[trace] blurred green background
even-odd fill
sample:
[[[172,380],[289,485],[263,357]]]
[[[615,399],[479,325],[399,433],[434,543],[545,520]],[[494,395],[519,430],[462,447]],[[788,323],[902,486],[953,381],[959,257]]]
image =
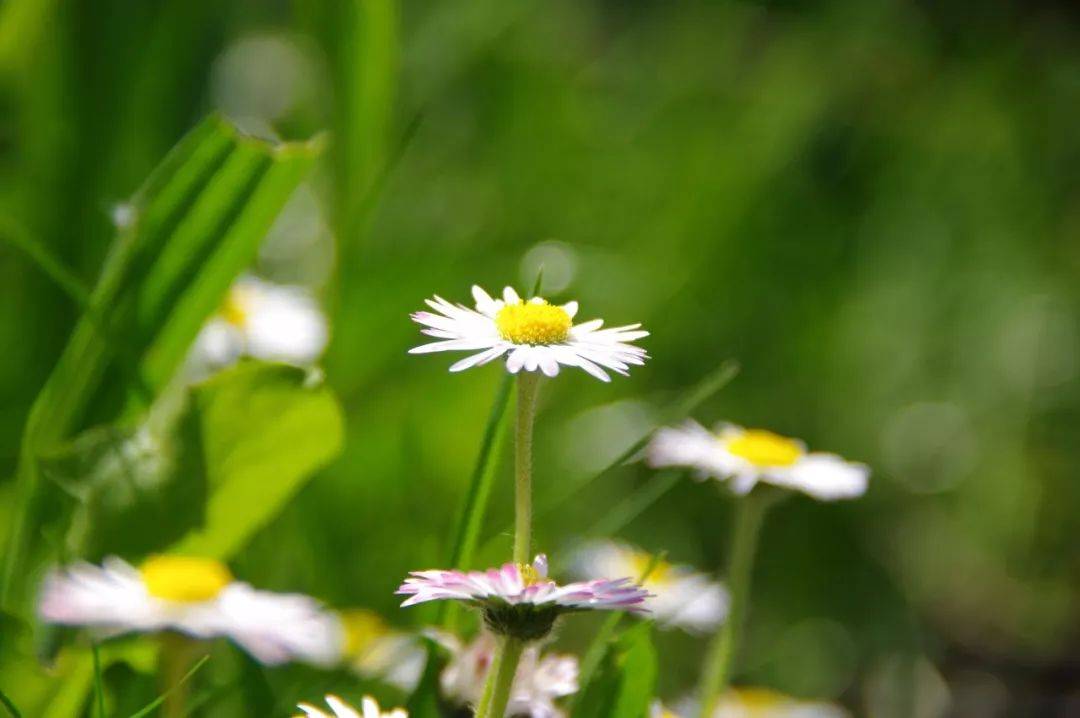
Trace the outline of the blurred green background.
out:
[[[828,2],[403,1],[9,0],[0,7],[0,237],[31,236],[92,286],[114,234],[112,215],[183,133],[216,108],[255,135],[300,140],[329,129],[331,146],[271,232],[255,269],[270,278],[314,286],[329,313],[333,339],[322,364],[346,411],[345,451],[231,562],[237,576],[263,587],[310,592],[336,606],[371,606],[402,627],[432,618],[422,610],[399,611],[393,591],[408,570],[441,564],[501,372],[493,366],[448,376],[448,356],[406,357],[420,336],[408,317],[432,293],[465,302],[470,285],[529,287],[541,263],[548,296],[581,301],[582,317],[646,324],[650,364],[607,386],[571,370],[543,388],[537,442],[537,502],[601,467],[649,429],[659,408],[728,358],[740,361],[741,375],[697,412],[697,419],[765,426],[873,465],[872,489],[860,501],[826,505],[795,497],[770,515],[755,578],[747,648],[735,681],[841,701],[860,716],[1065,716],[1080,713],[1080,558],[1077,548],[1080,444],[1080,18],[1073,3],[843,0]],[[80,310],[11,244],[0,246],[0,476],[13,476],[26,413],[71,332]],[[625,539],[711,571],[723,560],[731,504],[714,486],[685,481],[624,530]],[[539,545],[556,556],[650,477],[644,466],[610,473],[537,523]],[[698,638],[662,633],[662,695],[675,699],[692,687],[703,646]],[[509,549],[510,471],[504,455],[480,564],[502,561]],[[248,675],[245,667],[238,696],[300,685],[311,676],[293,668]],[[118,670],[109,680],[152,697],[154,685]],[[0,522],[10,522],[13,482],[0,479]],[[562,643],[580,648],[589,620],[575,617]]]

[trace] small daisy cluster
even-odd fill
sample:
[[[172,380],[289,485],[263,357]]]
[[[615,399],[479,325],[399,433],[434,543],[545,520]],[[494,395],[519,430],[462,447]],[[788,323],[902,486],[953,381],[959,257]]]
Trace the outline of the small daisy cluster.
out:
[[[576,581],[561,583],[551,578],[546,553],[531,558],[531,453],[536,391],[541,377],[557,378],[562,367],[575,367],[604,382],[644,364],[649,354],[634,343],[649,335],[637,324],[605,328],[601,318],[577,323],[578,302],[552,303],[541,297],[524,298],[508,286],[498,299],[474,285],[472,307],[435,297],[411,317],[433,341],[410,350],[415,354],[449,351],[468,353],[449,368],[453,373],[499,361],[519,382],[515,464],[515,528],[513,560],[486,570],[469,570],[469,566],[411,571],[397,590],[405,607],[436,601],[454,601],[478,612],[484,628],[469,638],[434,628],[415,633],[392,629],[380,615],[363,609],[331,610],[310,596],[262,591],[235,579],[225,564],[207,557],[151,555],[136,566],[112,556],[98,566],[80,562],[49,572],[42,585],[37,611],[44,622],[88,628],[99,640],[126,633],[174,633],[194,642],[226,638],[267,666],[297,661],[324,667],[346,666],[365,680],[377,680],[408,694],[419,686],[433,642],[441,646],[447,659],[438,676],[439,696],[446,705],[475,710],[477,718],[566,718],[562,702],[580,691],[578,658],[546,650],[556,625],[567,615],[589,611],[621,611],[695,634],[716,634],[697,700],[682,701],[675,712],[657,701],[651,708],[651,718],[737,718],[749,716],[842,718],[846,713],[829,704],[801,703],[764,690],[727,688],[729,645],[736,645],[747,587],[735,591],[693,567],[615,540],[590,540],[568,555]],[[832,454],[808,451],[803,442],[764,430],[723,423],[710,431],[693,420],[656,430],[644,454],[651,467],[684,469],[700,480],[718,481],[748,516],[766,506],[759,496],[795,491],[825,501],[858,497],[866,491],[870,470]],[[319,308],[307,291],[247,277],[240,279],[197,340],[191,363],[205,373],[245,356],[311,366],[324,349],[329,332]],[[328,694],[315,703],[299,703],[299,711],[308,718],[408,718],[405,709],[382,710],[374,697],[362,696],[357,709],[338,696]]]

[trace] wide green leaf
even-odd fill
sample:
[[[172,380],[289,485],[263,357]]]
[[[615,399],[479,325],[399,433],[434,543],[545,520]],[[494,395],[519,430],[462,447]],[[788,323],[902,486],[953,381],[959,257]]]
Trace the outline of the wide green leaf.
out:
[[[658,669],[657,655],[651,639],[652,622],[642,622],[624,631],[617,640],[610,643],[596,674],[589,684],[582,687],[583,693],[573,710],[572,718],[646,718],[655,692]]]
[[[208,493],[205,525],[193,531],[173,548],[176,552],[226,559],[239,549],[253,533],[269,522],[312,474],[336,456],[341,449],[344,431],[342,409],[332,392],[306,371],[292,366],[247,362],[217,375],[193,390],[191,411],[206,471]]]
[[[33,404],[23,436],[18,469],[15,518],[11,526],[0,593],[0,602],[11,603],[17,577],[28,575],[26,553],[40,514],[38,458],[86,427],[140,414],[171,380],[205,319],[219,306],[232,281],[254,260],[261,239],[320,151],[320,142],[274,145],[245,137],[219,117],[211,117],[189,133],[167,156],[125,208],[126,217],[83,313],[49,378]]]

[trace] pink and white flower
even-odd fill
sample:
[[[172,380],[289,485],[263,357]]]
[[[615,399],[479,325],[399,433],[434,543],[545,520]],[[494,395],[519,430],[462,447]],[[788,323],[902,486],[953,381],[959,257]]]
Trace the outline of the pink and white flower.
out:
[[[631,578],[601,579],[560,585],[547,577],[547,557],[539,554],[531,565],[505,564],[500,568],[483,571],[431,570],[412,572],[398,590],[397,594],[410,596],[402,603],[403,607],[436,600],[457,600],[483,607],[493,604],[524,605],[543,607],[556,607],[565,611],[625,609],[631,611],[644,611],[644,601],[650,595],[642,588],[634,584]]]
[[[566,715],[556,704],[556,700],[577,692],[579,671],[578,659],[571,655],[550,654],[542,655],[539,646],[527,647],[521,657],[512,687],[507,710],[508,715],[536,718],[562,718]],[[475,705],[481,698],[487,676],[496,652],[497,642],[494,634],[483,632],[470,643],[465,644],[452,637],[444,637],[442,641],[451,651],[451,660],[441,674],[440,683],[442,694],[457,705]]]
[[[505,287],[501,298],[492,298],[484,289],[474,285],[472,289],[475,310],[460,304],[453,304],[438,296],[425,301],[434,312],[422,311],[412,314],[412,319],[425,327],[421,332],[440,340],[413,348],[410,352],[415,354],[445,351],[469,351],[474,353],[452,365],[449,371],[454,372],[488,363],[506,355],[506,369],[511,373],[539,371],[550,377],[557,376],[561,366],[578,367],[602,381],[611,381],[606,369],[626,376],[631,365],[642,365],[648,356],[645,350],[630,343],[649,335],[636,324],[604,329],[601,318],[573,325],[579,307],[576,301],[554,306],[538,296],[525,300],[511,287]]]

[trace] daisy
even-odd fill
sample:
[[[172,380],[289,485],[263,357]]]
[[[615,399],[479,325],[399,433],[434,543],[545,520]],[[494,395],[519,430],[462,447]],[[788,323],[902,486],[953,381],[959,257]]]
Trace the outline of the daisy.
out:
[[[333,695],[326,695],[324,699],[333,712],[327,713],[307,703],[301,703],[297,706],[307,718],[408,718],[408,712],[402,708],[398,708],[385,712],[381,710],[376,700],[369,696],[364,696],[361,705],[362,712],[351,707],[341,699]],[[301,715],[296,718],[303,718]]]
[[[279,285],[249,276],[239,279],[230,289],[219,311],[205,325],[196,340],[193,352],[193,362],[197,367],[218,368],[232,363],[244,356],[271,361],[278,361],[302,366],[314,363],[324,350],[328,337],[327,322],[314,297],[303,287]]]
[[[280,664],[294,659],[327,666],[340,660],[342,638],[339,621],[312,598],[296,594],[280,594],[256,590],[247,584],[235,581],[224,564],[208,559],[163,555],[151,557],[137,569],[117,557],[106,558],[101,567],[81,562],[46,575],[39,599],[38,612],[44,622],[93,628],[107,637],[129,632],[177,631],[202,640],[222,636],[231,639],[263,664]]]
[[[524,640],[535,640],[546,635],[557,617],[562,613],[592,609],[644,611],[643,603],[650,594],[627,578],[612,580],[601,579],[560,585],[547,577],[547,557],[539,554],[531,565],[505,564],[500,568],[483,571],[432,570],[412,572],[398,590],[397,594],[410,596],[402,603],[404,607],[435,600],[458,600],[483,610],[486,624],[495,633],[512,636]]]
[[[560,698],[577,692],[579,671],[577,658],[570,655],[541,655],[538,647],[532,646],[525,649],[517,668],[506,711],[507,715],[535,718],[564,718],[565,714],[554,702]],[[480,700],[488,673],[496,652],[497,641],[492,633],[482,632],[473,642],[464,644],[452,637],[443,642],[451,651],[452,658],[439,677],[442,694],[457,705],[476,705]]]
[[[869,470],[864,464],[849,462],[834,454],[807,451],[803,442],[760,429],[747,429],[731,424],[721,424],[713,434],[694,421],[689,421],[679,427],[659,429],[648,447],[648,461],[653,467],[680,466],[693,468],[700,478],[730,479],[732,491],[740,495],[748,493],[759,481],[803,492],[822,501],[862,496],[867,487]]]
[[[394,630],[376,613],[363,609],[352,609],[338,613],[344,635],[344,654],[346,662],[361,677],[379,679],[408,693],[412,692],[418,684],[426,663],[427,653],[418,635]]]
[[[638,324],[602,329],[603,320],[595,319],[575,325],[572,321],[578,310],[578,303],[574,301],[561,305],[554,305],[539,297],[523,300],[512,287],[505,287],[501,300],[493,298],[477,285],[472,287],[475,309],[451,303],[437,296],[425,302],[434,312],[422,311],[412,314],[413,321],[426,326],[421,332],[440,340],[410,349],[413,354],[458,350],[476,352],[452,365],[449,370],[454,372],[485,364],[506,355],[506,369],[512,373],[541,371],[549,377],[557,376],[561,365],[581,368],[600,380],[610,381],[607,369],[626,376],[630,365],[642,365],[647,357],[645,350],[629,343],[649,335]]]
[[[628,575],[639,577],[650,570],[642,586],[652,594],[645,604],[662,626],[677,627],[694,633],[711,632],[727,616],[729,597],[725,588],[705,574],[698,572],[686,565],[674,565],[633,547],[610,541],[598,541],[586,545],[578,551],[574,561],[575,572],[579,575]]]
[[[757,688],[738,688],[727,691],[721,698],[709,718],[850,718],[849,713],[840,706],[826,702],[800,700],[769,689]],[[684,715],[696,715],[696,704],[692,701],[687,701],[681,708]],[[678,714],[670,711],[666,714],[654,714],[652,718],[678,718]]]

